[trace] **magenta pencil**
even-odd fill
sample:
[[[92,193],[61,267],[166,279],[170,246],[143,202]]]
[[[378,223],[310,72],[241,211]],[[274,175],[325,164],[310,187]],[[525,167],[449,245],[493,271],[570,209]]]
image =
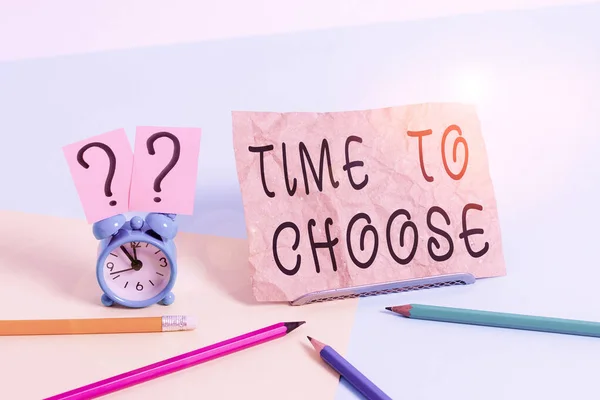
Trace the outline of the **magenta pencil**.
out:
[[[79,400],[96,398],[138,384],[227,355],[242,350],[285,336],[305,322],[282,322],[220,342],[143,367],[68,391],[45,399],[46,400]]]

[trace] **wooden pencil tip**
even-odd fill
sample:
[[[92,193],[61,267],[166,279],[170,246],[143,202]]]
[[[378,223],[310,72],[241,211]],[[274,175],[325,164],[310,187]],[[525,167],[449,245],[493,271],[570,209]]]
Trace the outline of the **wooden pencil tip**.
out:
[[[288,322],[284,323],[285,326],[287,330],[286,334],[291,332],[300,326],[306,323],[306,321],[299,321],[295,322]]]
[[[326,345],[325,344],[309,336],[307,336],[307,337],[314,348],[319,354]]]
[[[411,316],[410,311],[413,307],[409,304],[407,305],[403,305],[390,307],[386,307],[386,309],[398,314],[399,314],[405,317],[409,317]]]

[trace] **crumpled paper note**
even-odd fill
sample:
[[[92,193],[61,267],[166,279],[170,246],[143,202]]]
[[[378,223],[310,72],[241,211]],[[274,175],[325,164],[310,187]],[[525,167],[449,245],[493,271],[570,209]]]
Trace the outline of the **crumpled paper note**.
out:
[[[489,172],[487,156],[479,122],[474,106],[450,103],[430,103],[370,110],[323,113],[232,112],[233,136],[238,176],[245,210],[254,296],[259,301],[291,301],[310,292],[469,271],[477,278],[505,275],[505,266],[495,196]]]

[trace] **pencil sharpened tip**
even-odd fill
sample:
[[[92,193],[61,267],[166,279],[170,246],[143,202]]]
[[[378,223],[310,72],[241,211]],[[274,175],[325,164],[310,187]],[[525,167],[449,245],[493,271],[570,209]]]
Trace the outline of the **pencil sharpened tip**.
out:
[[[311,344],[318,353],[320,353],[322,349],[326,346],[325,344],[309,336],[306,337],[308,337]]]
[[[300,326],[306,323],[306,321],[298,321],[296,322],[288,322],[284,323],[285,326],[287,330],[287,334],[291,332]]]
[[[409,305],[403,305],[390,307],[386,307],[386,309],[395,313],[401,315],[405,317],[410,317],[411,313],[412,305],[408,304]]]

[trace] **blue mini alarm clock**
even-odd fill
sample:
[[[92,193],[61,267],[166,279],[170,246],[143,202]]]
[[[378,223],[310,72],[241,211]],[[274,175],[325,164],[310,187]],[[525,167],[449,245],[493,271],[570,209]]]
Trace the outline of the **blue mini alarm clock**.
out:
[[[96,239],[100,240],[96,269],[98,282],[103,292],[101,299],[102,305],[111,306],[115,303],[129,308],[141,308],[158,303],[169,306],[174,300],[174,295],[171,291],[174,285],[177,273],[176,256],[176,248],[173,240],[177,233],[177,226],[174,214],[150,213],[144,219],[136,215],[127,221],[125,215],[119,214],[93,224],[93,233]]]

